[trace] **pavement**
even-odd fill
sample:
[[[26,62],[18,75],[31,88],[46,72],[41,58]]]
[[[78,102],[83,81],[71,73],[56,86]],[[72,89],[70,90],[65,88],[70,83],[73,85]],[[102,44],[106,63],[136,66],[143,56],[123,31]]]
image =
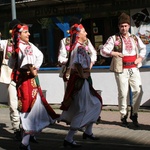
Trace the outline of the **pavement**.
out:
[[[128,119],[129,124],[129,128],[121,126],[120,117],[117,106],[104,106],[102,111],[101,114],[101,122],[98,124],[94,124],[93,129],[93,134],[101,139],[97,141],[85,140],[83,140],[82,137],[83,132],[79,131],[75,134],[74,139],[78,143],[82,145],[82,147],[75,149],[84,150],[121,150],[150,150],[150,107],[145,107],[140,108],[138,115],[138,119],[140,126],[141,127],[134,127],[130,119]],[[62,150],[68,149],[66,150],[73,149],[68,147],[66,148],[63,147],[63,142],[69,128],[69,126],[62,122],[60,122],[43,129],[43,131],[37,135],[36,136],[37,139],[39,143],[37,144],[31,143],[31,149],[34,150],[59,150],[64,149]],[[19,147],[20,142],[14,140],[14,137],[12,127],[10,121],[9,114],[9,110],[8,106],[4,104],[0,104],[0,150],[18,150],[18,145]],[[59,105],[51,105],[57,113],[62,113],[59,109]]]

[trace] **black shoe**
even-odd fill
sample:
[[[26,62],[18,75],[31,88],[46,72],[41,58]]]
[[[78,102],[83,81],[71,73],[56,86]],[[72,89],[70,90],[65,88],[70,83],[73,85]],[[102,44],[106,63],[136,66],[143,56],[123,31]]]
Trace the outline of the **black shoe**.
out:
[[[99,116],[96,122],[96,124],[99,124],[101,121],[101,117]]]
[[[22,137],[21,132],[22,131],[18,130],[14,132],[15,136],[15,140],[20,141],[22,140]]]
[[[83,132],[85,131],[85,127],[81,127],[83,128],[78,129],[78,131]]]
[[[122,125],[128,127],[128,124],[127,119],[128,118],[124,117],[122,118],[121,119]]]
[[[39,143],[37,140],[35,136],[30,136],[30,142],[35,143]]]
[[[30,145],[25,146],[25,145],[21,143],[19,147],[19,150],[28,150],[28,146]]]
[[[83,139],[87,139],[88,138],[92,140],[99,140],[99,138],[93,136],[93,134],[89,135],[84,132],[83,135]]]
[[[138,118],[137,114],[133,114],[135,115],[131,115],[130,118],[132,120],[133,124],[135,127],[139,127],[139,125],[137,119]]]
[[[81,147],[81,145],[76,143],[75,141],[69,142],[66,140],[64,140],[63,146],[65,147],[69,146],[73,148],[77,148]]]

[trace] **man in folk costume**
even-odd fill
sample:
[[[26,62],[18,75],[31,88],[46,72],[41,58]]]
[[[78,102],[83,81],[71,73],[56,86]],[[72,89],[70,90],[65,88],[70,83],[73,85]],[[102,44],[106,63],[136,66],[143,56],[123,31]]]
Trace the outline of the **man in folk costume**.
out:
[[[46,100],[42,92],[39,82],[37,71],[40,67],[43,61],[43,55],[41,51],[33,44],[29,41],[29,37],[30,35],[28,27],[26,24],[19,23],[13,28],[12,32],[13,46],[14,52],[12,55],[16,62],[13,71],[12,75],[12,79],[16,82],[17,93],[18,99],[18,108],[20,112],[20,116],[22,125],[24,131],[22,140],[20,146],[20,150],[29,150],[30,148],[30,144],[29,142],[30,136],[35,134],[39,132],[50,124],[53,124],[55,121],[59,116],[59,115],[55,113]]]
[[[21,140],[20,122],[20,118],[18,108],[18,102],[16,90],[16,84],[13,80],[12,82],[11,76],[12,70],[12,66],[10,66],[10,62],[12,51],[12,39],[8,39],[4,40],[0,40],[0,51],[2,55],[1,56],[2,60],[0,61],[2,62],[0,68],[0,82],[6,85],[7,85],[8,93],[8,102],[10,110],[10,118],[12,126],[14,131],[16,141],[17,140]],[[13,19],[9,24],[10,33],[12,29],[16,24],[20,23],[20,21],[16,19]]]
[[[146,54],[146,47],[143,43],[140,38],[136,36],[129,33],[130,23],[130,18],[126,13],[122,13],[119,17],[118,24],[119,30],[120,32],[108,38],[108,39],[100,51],[101,55],[105,57],[112,57],[112,61],[111,63],[110,70],[114,72],[115,74],[115,78],[117,83],[118,89],[118,97],[119,109],[121,116],[121,120],[123,125],[128,126],[127,118],[128,116],[128,104],[127,100],[129,95],[129,88],[131,88],[132,94],[132,98],[131,111],[130,118],[135,126],[138,127],[138,111],[142,97],[143,93],[141,79],[139,69],[140,66],[141,68],[141,63],[144,58]]]
[[[91,68],[90,69],[91,63],[92,63],[89,55],[83,44],[87,38],[86,36],[87,34],[82,24],[75,24],[71,27],[70,31],[71,39],[69,56],[70,54],[69,62],[69,66],[71,70],[70,75],[65,93],[63,101],[61,105],[60,109],[63,110],[62,114],[60,118],[60,122],[62,120],[69,124],[70,124],[70,129],[68,133],[65,138],[64,143],[63,143],[65,147],[69,146],[74,147],[78,147],[82,146],[78,144],[73,140],[74,135],[76,131],[81,129],[81,128],[85,127],[85,130],[83,134],[83,139],[90,138],[88,139],[94,140],[98,140],[98,138],[93,135],[92,130],[93,122],[94,124],[97,120],[100,114],[102,105],[102,99],[101,97],[94,89],[91,82],[90,72]]]

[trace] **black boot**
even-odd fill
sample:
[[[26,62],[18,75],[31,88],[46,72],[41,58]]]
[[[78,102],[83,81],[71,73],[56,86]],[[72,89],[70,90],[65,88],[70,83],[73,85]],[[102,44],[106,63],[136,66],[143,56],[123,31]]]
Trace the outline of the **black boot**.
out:
[[[35,143],[39,143],[37,140],[35,136],[30,136],[30,142]]]
[[[22,135],[20,130],[16,130],[14,133],[15,137],[15,140],[20,141],[22,140]]]
[[[19,147],[19,150],[28,150],[28,144],[26,147],[25,145],[21,143]]]
[[[122,125],[126,127],[128,127],[127,116],[125,116],[121,118]]]
[[[99,124],[101,121],[101,116],[99,116],[96,122],[96,124]]]
[[[135,127],[139,127],[138,120],[137,122],[138,115],[136,114],[134,114],[130,116],[131,121],[132,119],[133,124]]]

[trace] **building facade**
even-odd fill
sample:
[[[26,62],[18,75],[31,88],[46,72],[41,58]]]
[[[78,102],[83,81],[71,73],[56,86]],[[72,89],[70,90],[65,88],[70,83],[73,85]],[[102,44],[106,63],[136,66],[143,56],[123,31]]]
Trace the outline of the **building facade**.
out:
[[[132,9],[143,8],[150,6],[150,1],[146,0],[107,0],[103,1],[91,0],[93,1],[87,0],[65,0],[61,4],[54,0],[52,1],[42,0],[44,1],[25,1],[21,3],[19,0],[16,0],[16,13],[17,17],[20,21],[28,24],[30,28],[31,37],[30,35],[30,41],[37,45],[44,55],[43,67],[57,67],[57,60],[59,44],[60,40],[65,36],[67,36],[67,30],[69,29],[68,22],[73,15],[77,17],[82,18],[82,22],[88,34],[88,38],[89,38],[96,49],[97,50],[99,46],[106,42],[107,38],[118,31],[118,26],[117,24],[118,16],[121,12],[125,12],[129,14]],[[1,15],[0,19],[1,23],[0,26],[0,30],[2,33],[4,39],[9,38],[8,25],[12,18],[11,14],[11,5],[9,0],[5,1],[2,1],[0,6],[1,10]],[[99,55],[96,65],[101,65],[106,66],[110,64],[110,59],[103,60]]]

